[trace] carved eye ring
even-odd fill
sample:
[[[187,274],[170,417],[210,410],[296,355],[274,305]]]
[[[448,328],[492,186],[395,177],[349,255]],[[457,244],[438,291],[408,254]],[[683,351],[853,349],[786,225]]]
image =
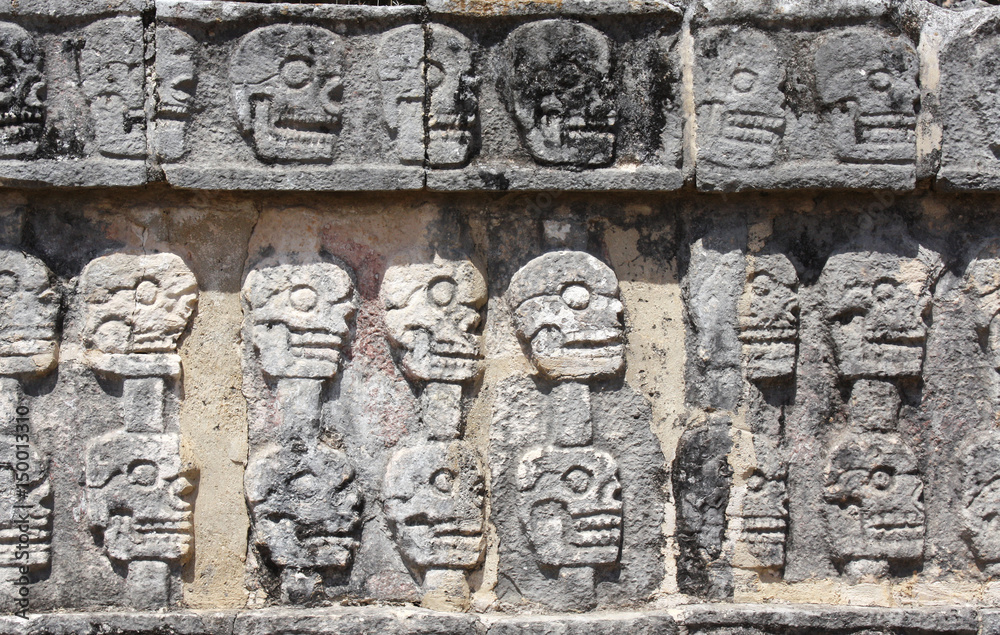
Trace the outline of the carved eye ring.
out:
[[[446,494],[452,494],[456,476],[454,472],[446,468],[441,468],[433,473],[429,481],[434,488],[440,492]]]
[[[428,296],[434,304],[441,307],[445,307],[451,304],[455,297],[457,285],[453,280],[447,278],[443,278],[432,281],[428,287]]]
[[[874,471],[870,476],[870,482],[873,487],[881,491],[885,491],[892,485],[893,477],[889,470],[881,468]]]
[[[758,76],[755,72],[745,69],[740,69],[733,73],[731,81],[733,87],[737,92],[744,93],[750,92],[754,88]]]
[[[591,472],[581,466],[573,466],[563,474],[562,481],[566,483],[567,487],[575,493],[581,494],[587,491],[590,486],[593,475]]]
[[[869,84],[875,91],[883,92],[888,91],[892,84],[892,76],[886,71],[880,70],[870,73],[868,80]]]
[[[311,61],[307,59],[299,57],[294,57],[286,60],[282,65],[280,74],[285,84],[292,88],[302,88],[312,81],[313,77],[313,65]]]
[[[154,304],[156,298],[158,286],[150,280],[144,280],[136,287],[136,301],[141,304],[148,306]]]
[[[312,288],[306,285],[300,285],[293,288],[289,295],[289,304],[295,309],[299,311],[306,312],[312,311],[318,303],[319,298],[317,292]]]
[[[579,284],[573,284],[565,287],[562,292],[561,296],[566,305],[575,310],[582,310],[589,306],[591,299],[591,291],[586,287]]]
[[[156,483],[158,475],[158,468],[156,464],[148,461],[137,461],[129,466],[128,473],[128,479],[130,483],[142,486],[150,486]]]

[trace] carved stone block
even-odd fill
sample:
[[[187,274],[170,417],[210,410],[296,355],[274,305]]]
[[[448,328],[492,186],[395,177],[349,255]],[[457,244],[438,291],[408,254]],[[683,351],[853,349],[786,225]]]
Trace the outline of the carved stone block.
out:
[[[154,122],[154,139],[156,156],[160,161],[171,162],[181,159],[187,151],[186,134],[194,103],[197,84],[196,43],[193,38],[181,30],[167,26],[161,26],[156,29],[157,54],[154,68],[156,75],[156,102]]]
[[[919,95],[917,84],[918,60],[915,43],[901,33],[878,2],[858,10],[869,22],[864,26],[840,26],[854,10],[843,3],[816,5],[800,3],[774,14],[768,8],[731,7],[721,0],[703,0],[696,11],[694,88],[698,125],[698,189],[729,191],[756,188],[842,187],[903,190],[914,186],[917,154],[916,129]],[[811,27],[818,22],[824,26],[818,31]]]

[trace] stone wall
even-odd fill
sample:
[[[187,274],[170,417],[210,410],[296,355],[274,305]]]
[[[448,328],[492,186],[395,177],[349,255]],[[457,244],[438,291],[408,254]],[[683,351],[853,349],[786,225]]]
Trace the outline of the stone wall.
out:
[[[425,4],[291,4],[190,0],[14,0],[0,3],[0,457],[0,606],[0,633],[388,633],[909,634],[1000,633],[1000,226],[993,208],[1000,202],[1000,9],[987,3],[913,0],[635,2],[430,0]]]

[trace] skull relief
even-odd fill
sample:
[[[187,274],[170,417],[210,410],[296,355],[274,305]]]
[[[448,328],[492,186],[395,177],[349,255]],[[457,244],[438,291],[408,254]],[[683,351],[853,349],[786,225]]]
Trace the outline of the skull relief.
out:
[[[842,378],[875,377],[889,378],[919,375],[922,368],[926,323],[930,307],[931,287],[940,268],[940,261],[935,254],[914,244],[909,254],[900,256],[880,245],[843,250],[829,258],[818,282],[825,287],[826,313],[838,370]]]
[[[705,81],[700,103],[713,106],[713,113],[704,132],[706,140],[700,149],[700,157],[707,162],[729,168],[765,168],[775,163],[777,150],[785,132],[786,122],[784,85],[785,69],[774,41],[763,32],[754,30],[731,31],[728,27],[705,32],[700,38],[698,62],[701,67],[695,81]]]
[[[922,482],[913,452],[897,434],[884,432],[864,432],[856,435],[832,449],[826,472],[825,513],[834,556],[839,562],[866,561],[886,562],[916,560],[922,556],[925,519]]]
[[[474,569],[481,561],[485,551],[485,471],[482,458],[473,447],[462,441],[435,443],[401,450],[394,455],[387,469],[383,492],[386,513],[391,531],[405,559],[418,569]]]
[[[571,20],[553,19],[528,23],[515,29],[504,41],[498,91],[515,122],[522,141],[533,158],[541,164],[593,167],[609,165],[614,159],[616,112],[612,97],[610,42],[605,35],[593,27]]]
[[[798,285],[797,272],[786,256],[779,254],[754,256],[739,316],[740,336],[748,377],[752,380],[763,380],[787,377],[793,374],[795,364],[798,332],[799,312],[797,291]]]
[[[529,262],[512,277],[507,293],[507,299],[518,336],[528,347],[531,360],[541,373],[552,379],[569,379],[588,380],[618,374],[624,366],[624,332],[621,315],[623,307],[618,297],[618,280],[611,268],[590,254],[575,251],[550,252]]]
[[[14,436],[0,437],[0,568],[26,565],[32,570],[42,569],[48,566],[51,554],[52,510],[52,490],[48,473],[48,461],[32,447],[16,443]],[[26,562],[23,556],[17,558],[19,544],[21,552],[27,546],[30,554]],[[22,542],[22,534],[27,536],[27,545]],[[27,470],[13,470],[26,464]],[[23,458],[27,451],[27,460]]]
[[[351,565],[359,543],[357,535],[360,530],[362,500],[359,494],[353,468],[344,453],[320,444],[311,447],[299,441],[292,441],[289,446],[265,451],[249,463],[245,479],[247,501],[251,512],[257,543],[276,566],[304,569],[344,568]]]
[[[402,354],[401,365],[407,376],[414,380],[454,382],[468,381],[480,372],[481,350],[481,337],[476,331],[480,321],[479,310],[486,301],[486,285],[483,276],[471,262],[446,260],[436,256],[432,264],[412,263],[392,265],[386,271],[380,293],[386,309],[385,317],[390,341]]]
[[[1000,240],[990,239],[985,242],[967,268],[963,280],[963,291],[970,296],[975,304],[974,318],[976,327],[986,335],[987,351],[993,368],[1000,371]]]
[[[259,266],[249,273],[243,286],[243,296],[249,317],[252,341],[265,373],[273,377],[293,377],[322,379],[334,377],[338,372],[342,349],[349,343],[353,318],[357,305],[352,278],[344,267],[330,261],[298,265],[285,264],[269,266]]]
[[[622,531],[623,505],[617,462],[609,453],[589,447],[565,448],[548,446],[530,450],[523,455],[517,468],[518,508],[521,523],[538,556],[540,564],[551,567],[571,567],[613,565],[618,561]]]
[[[155,69],[157,78],[156,85],[156,114],[157,126],[156,130],[157,152],[161,160],[172,161],[180,159],[185,152],[184,139],[186,120],[190,117],[197,81],[194,56],[197,46],[193,38],[176,28],[158,25],[156,32],[156,52]]]
[[[780,567],[784,565],[788,517],[788,498],[785,472],[768,474],[761,470],[755,470],[747,481],[747,489],[742,508],[743,536],[751,553],[765,567]]]
[[[379,47],[379,66],[378,70],[382,91],[384,116],[388,127],[395,141],[396,150],[402,163],[421,165],[425,158],[424,117],[425,85],[425,64],[424,59],[425,37],[423,25],[408,25],[391,30],[382,36]]]
[[[81,275],[80,290],[85,301],[86,319],[84,327],[84,340],[87,347],[105,353],[175,353],[178,340],[187,327],[197,301],[197,281],[182,259],[173,253],[136,256],[119,254],[97,258],[88,264]]]
[[[962,454],[962,472],[964,476],[962,491],[962,513],[964,524],[963,535],[968,542],[976,559],[982,564],[989,575],[994,576],[1000,573],[1000,435],[995,432],[977,433],[974,441],[967,446]]]
[[[250,138],[258,158],[265,161],[315,163],[332,161],[341,123],[342,73],[343,44],[340,37],[328,30],[312,26],[280,24],[256,29],[241,39],[232,57],[230,75],[238,124],[242,132]]]
[[[43,57],[32,36],[25,29],[13,24],[0,22],[0,158],[28,158],[36,153],[43,133],[45,113],[43,103],[45,83],[42,73]]]
[[[110,558],[117,561],[157,560],[180,564],[191,555],[193,541],[192,506],[183,498],[194,489],[183,470],[179,454],[179,438],[171,434],[141,434],[116,431],[95,439],[86,450],[87,515],[91,529],[103,536],[104,548]]]
[[[912,44],[902,37],[890,37],[873,29],[859,28],[824,36],[815,53],[816,80],[819,100],[828,110],[839,159],[846,163],[914,163],[916,156],[916,120],[915,107],[919,94],[917,86],[918,56]]]
[[[59,296],[51,287],[49,272],[40,260],[15,250],[0,250],[0,374],[41,373],[51,368],[55,363],[57,344],[56,324],[59,307]]]

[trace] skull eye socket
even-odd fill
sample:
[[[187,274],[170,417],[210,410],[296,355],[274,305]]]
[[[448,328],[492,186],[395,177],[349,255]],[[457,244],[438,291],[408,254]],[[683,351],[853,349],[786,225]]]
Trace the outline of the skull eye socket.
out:
[[[881,70],[870,73],[868,80],[869,85],[875,90],[881,92],[885,92],[891,87],[892,81],[891,75],[887,71]]]
[[[452,494],[456,475],[450,469],[442,468],[433,473],[430,479],[430,484],[441,493],[448,494]]]
[[[428,294],[433,303],[441,307],[445,307],[451,304],[454,298],[457,286],[455,282],[449,279],[440,279],[432,282],[428,288]]]
[[[748,479],[747,484],[747,488],[751,491],[757,492],[762,490],[765,484],[765,479],[759,474],[754,474]]]
[[[444,81],[446,74],[443,68],[439,63],[432,61],[427,63],[426,78],[427,86],[432,89],[437,87]]]
[[[758,76],[755,72],[744,69],[739,69],[733,75],[731,81],[732,86],[737,92],[744,93],[750,92],[755,86]]]
[[[294,287],[289,296],[289,303],[296,310],[305,312],[312,311],[318,303],[318,293],[312,288],[305,285]]]
[[[158,475],[158,468],[155,463],[147,461],[136,461],[129,466],[128,479],[131,483],[142,486],[149,486],[156,483]]]
[[[581,310],[588,307],[591,299],[591,292],[583,285],[576,284],[565,287],[561,296],[566,305],[575,310]]]
[[[136,301],[147,306],[154,304],[156,298],[158,286],[150,280],[144,280],[136,287]]]
[[[568,470],[563,474],[562,479],[572,491],[578,494],[585,492],[589,487],[594,474],[580,466],[574,466]]]
[[[292,58],[285,61],[280,72],[283,81],[291,88],[301,88],[311,82],[313,77],[313,70],[311,61],[303,58]]]
[[[879,490],[885,491],[892,485],[893,479],[891,471],[886,468],[879,468],[870,475],[870,482],[872,486]]]

